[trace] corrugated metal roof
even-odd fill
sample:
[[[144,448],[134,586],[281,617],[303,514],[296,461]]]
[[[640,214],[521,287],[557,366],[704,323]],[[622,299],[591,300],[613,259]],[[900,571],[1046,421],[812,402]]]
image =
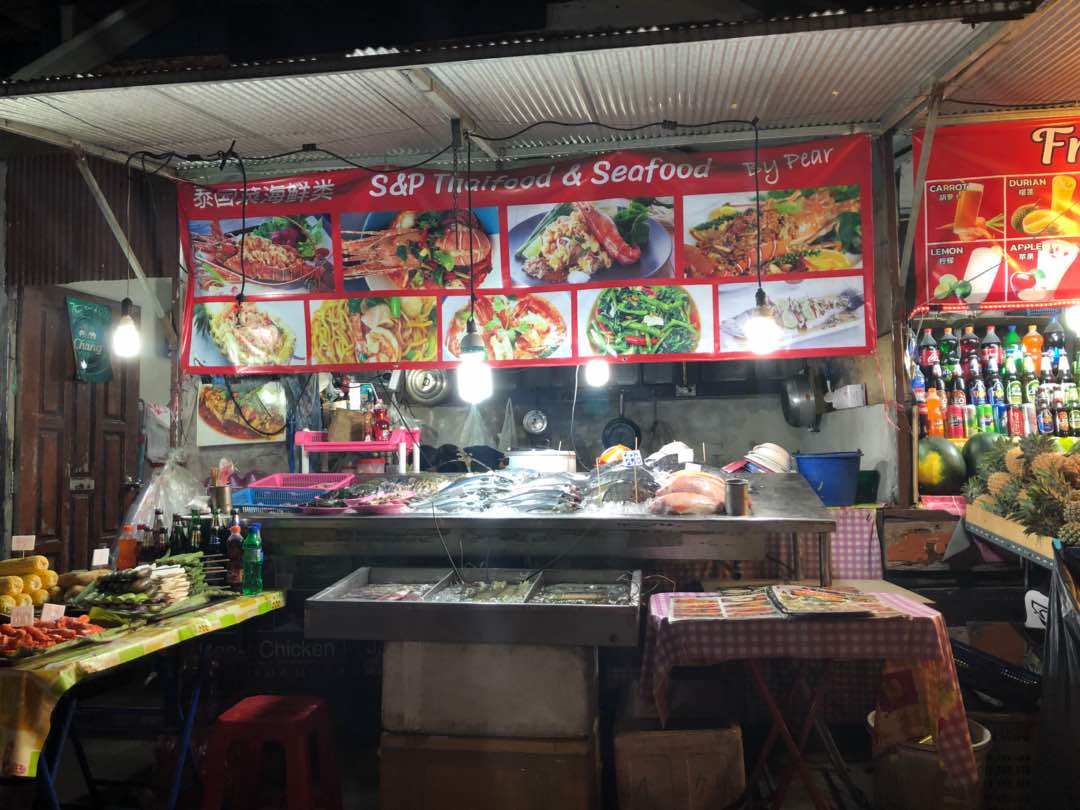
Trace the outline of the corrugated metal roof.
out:
[[[949,90],[947,97],[976,102],[985,102],[981,109],[990,110],[1002,105],[1016,108],[1049,105],[1080,105],[1080,0],[1055,0],[1044,4],[1037,15],[1015,25],[1015,33],[975,69]],[[978,105],[945,104],[943,114],[969,114],[980,109]]]

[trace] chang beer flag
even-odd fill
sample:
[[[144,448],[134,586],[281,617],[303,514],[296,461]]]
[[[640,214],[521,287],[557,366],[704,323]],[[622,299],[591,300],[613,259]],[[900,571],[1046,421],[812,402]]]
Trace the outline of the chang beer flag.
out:
[[[71,297],[66,298],[75,359],[76,380],[98,384],[112,380],[111,358],[105,344],[112,327],[112,311],[108,306]]]

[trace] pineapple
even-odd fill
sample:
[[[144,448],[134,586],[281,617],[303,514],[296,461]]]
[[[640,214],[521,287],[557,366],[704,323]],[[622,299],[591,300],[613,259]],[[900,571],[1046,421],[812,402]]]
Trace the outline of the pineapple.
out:
[[[1066,461],[1065,455],[1054,452],[1046,452],[1035,457],[1030,466],[1030,470],[1032,474],[1036,474],[1047,471],[1063,472]]]
[[[1022,475],[1029,476],[1033,475],[1032,465],[1034,460],[1042,454],[1057,454],[1057,445],[1055,437],[1051,435],[1035,433],[1024,437],[1019,440],[1019,446],[1022,453],[1025,467]]]
[[[1007,452],[1005,456],[1005,465],[1008,472],[1013,475],[1019,477],[1023,476],[1025,471],[1024,460],[1024,454],[1020,447],[1012,447]]]
[[[1066,522],[1061,528],[1058,533],[1058,537],[1064,545],[1072,546],[1075,545],[1080,545],[1080,522]]]
[[[1000,472],[995,472],[990,475],[987,480],[987,490],[989,494],[995,497],[999,496],[1006,486],[1013,478],[1008,473]]]
[[[1064,456],[1065,460],[1062,467],[1062,471],[1069,483],[1075,488],[1080,488],[1080,455],[1075,455],[1070,453]]]
[[[1080,526],[1080,500],[1075,492],[1066,503],[1063,512],[1063,516],[1066,523],[1074,523]]]

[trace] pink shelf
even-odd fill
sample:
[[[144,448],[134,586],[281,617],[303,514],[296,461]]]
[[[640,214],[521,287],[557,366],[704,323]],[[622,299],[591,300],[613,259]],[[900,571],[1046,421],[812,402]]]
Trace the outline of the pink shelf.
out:
[[[327,453],[340,452],[371,453],[392,452],[400,449],[400,444],[404,442],[407,449],[419,444],[421,429],[406,430],[402,427],[391,431],[391,437],[388,441],[356,442],[326,442],[327,433],[319,431],[297,431],[295,435],[295,445],[303,447],[307,453]]]

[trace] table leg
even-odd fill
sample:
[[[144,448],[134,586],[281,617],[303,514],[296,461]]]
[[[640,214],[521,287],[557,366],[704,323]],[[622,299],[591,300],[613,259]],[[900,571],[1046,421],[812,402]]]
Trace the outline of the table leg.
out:
[[[90,797],[92,806],[96,808],[100,807],[100,802],[97,791],[96,783],[90,771],[88,759],[83,745],[74,725],[70,730],[70,737],[72,745]]]
[[[820,583],[822,587],[830,587],[832,583],[831,550],[831,534],[822,532],[818,534],[820,575]]]
[[[60,712],[59,723],[56,729],[56,737],[52,731],[39,757],[37,769],[38,790],[44,792],[44,801],[51,810],[60,810],[61,806],[56,792],[55,781],[77,702],[74,697],[62,698],[54,713]]]
[[[198,770],[191,741],[194,723],[198,708],[205,671],[206,647],[204,643],[199,650],[199,660],[196,677],[186,709],[182,705],[178,694],[177,710],[182,720],[181,733],[177,751],[177,757],[167,805],[168,810],[175,810],[179,797],[185,764],[190,764],[196,783],[199,783]]]
[[[799,734],[798,745],[799,752],[796,756],[801,757],[801,751],[805,748],[811,730],[818,716],[820,705],[824,695],[826,685],[827,667],[820,673],[817,685],[812,691],[810,703]],[[783,807],[785,797],[795,772],[794,766],[788,768],[782,777],[773,800],[773,806],[778,810]],[[801,670],[796,677],[796,684],[793,691],[797,694],[802,692],[803,679]]]
[[[746,662],[757,689],[768,708],[778,732],[793,759],[793,766],[798,772],[814,805],[817,810],[830,810],[830,805],[824,801],[801,754],[801,748],[792,736],[776,701],[763,677],[757,661],[751,659]],[[780,802],[774,800],[773,807],[778,809],[782,806],[783,792],[786,792],[786,784],[782,784],[778,797]],[[803,745],[808,730],[804,722]],[[811,724],[813,715],[807,716]],[[816,709],[816,701],[810,709]]]

